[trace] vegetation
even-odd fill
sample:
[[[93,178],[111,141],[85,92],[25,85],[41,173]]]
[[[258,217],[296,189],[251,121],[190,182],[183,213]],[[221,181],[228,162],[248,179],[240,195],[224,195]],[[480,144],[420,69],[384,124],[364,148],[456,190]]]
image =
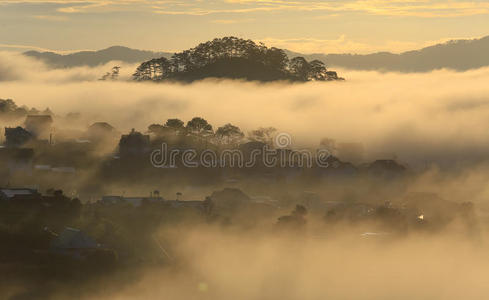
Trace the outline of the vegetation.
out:
[[[114,81],[118,79],[120,72],[121,67],[119,66],[114,66],[111,70],[111,72],[108,72],[102,76],[99,80],[102,81],[110,80]]]
[[[174,80],[187,82],[211,77],[265,81],[285,80],[306,82],[307,81],[320,81],[343,80],[337,76],[336,72],[328,71],[324,63],[318,60],[308,61],[302,57],[296,57],[289,60],[284,50],[273,47],[269,48],[261,43],[257,44],[251,40],[246,40],[233,37],[225,37],[202,43],[194,48],[175,54],[169,59],[164,57],[152,59],[142,63],[133,75],[133,79],[137,81],[157,81]]]
[[[42,112],[34,108],[29,108],[25,106],[19,106],[11,99],[0,99],[0,119],[5,120],[15,120],[20,118],[24,118],[27,114],[35,115],[39,114],[52,115],[52,112],[47,108]]]

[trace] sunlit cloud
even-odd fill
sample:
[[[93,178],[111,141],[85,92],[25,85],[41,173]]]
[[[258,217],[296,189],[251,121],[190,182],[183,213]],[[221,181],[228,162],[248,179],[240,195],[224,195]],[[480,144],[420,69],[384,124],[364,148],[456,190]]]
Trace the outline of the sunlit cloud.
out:
[[[2,4],[34,3],[57,4],[63,6],[56,9],[64,13],[80,13],[117,10],[130,6],[130,8],[167,15],[182,15],[199,16],[215,14],[244,14],[258,12],[283,11],[324,12],[359,12],[374,15],[397,16],[405,16],[429,18],[454,17],[489,14],[489,3],[480,1],[462,1],[407,0],[356,0],[334,1],[304,1],[300,0],[294,1],[270,0],[227,0],[211,1],[207,0],[193,1],[163,0],[159,1],[139,0],[93,0],[89,1],[69,0],[5,0]]]
[[[88,48],[98,49],[116,44],[122,44],[134,48],[180,50],[188,48],[199,42],[219,36],[236,35],[263,41],[275,46],[305,53],[369,53],[379,51],[399,52],[416,49],[454,37],[468,38],[485,35],[484,28],[487,22],[482,19],[489,14],[489,1],[449,0],[333,0],[326,1],[310,0],[114,0],[0,0],[0,17],[9,16],[19,21],[18,25],[26,29],[21,31],[7,30],[0,37],[5,43],[18,44],[33,44],[61,49]],[[79,33],[81,38],[75,41],[67,41],[56,38],[58,33],[69,29]],[[153,35],[160,26],[164,26],[165,41],[144,38],[142,32]],[[50,39],[40,39],[32,35],[37,28],[49,35]],[[409,31],[410,21],[416,29],[426,28],[418,38],[413,36],[417,33]],[[66,28],[57,29],[48,26],[48,22],[65,22]],[[108,24],[98,32],[88,32],[102,20]],[[166,30],[176,25],[182,35],[178,38]],[[211,24],[214,33],[204,27]],[[110,27],[114,29],[110,34],[104,30]],[[357,26],[345,26],[353,21]],[[130,30],[139,32],[127,35]],[[404,32],[406,36],[400,36],[399,32]]]
[[[284,1],[246,0],[226,0],[221,2],[221,5],[217,4],[209,6],[206,1],[200,1],[184,10],[172,10],[171,7],[156,7],[155,12],[160,14],[177,15],[191,15],[198,16],[214,14],[239,14],[256,12],[277,11],[332,12],[361,12],[373,15],[402,16],[423,17],[427,18],[467,16],[485,14],[489,14],[489,3],[465,1],[452,1],[448,2],[430,1],[408,1],[396,0],[393,1],[381,0],[336,1],[321,2],[317,1]]]

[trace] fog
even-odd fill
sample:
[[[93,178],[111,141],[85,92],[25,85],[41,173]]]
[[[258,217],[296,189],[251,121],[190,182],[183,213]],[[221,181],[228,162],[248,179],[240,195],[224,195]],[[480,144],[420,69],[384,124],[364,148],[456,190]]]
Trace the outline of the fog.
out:
[[[356,299],[484,299],[488,294],[489,260],[486,243],[475,242],[463,237],[450,235],[416,236],[390,240],[373,240],[360,238],[346,230],[337,235],[325,234],[321,236],[301,235],[283,235],[270,232],[228,232],[207,228],[186,229],[186,233],[180,232],[177,249],[181,262],[177,268],[150,268],[137,283],[114,289],[109,287],[91,295],[85,299],[112,299],[117,300],[138,299]],[[67,295],[60,292],[60,299]]]
[[[41,108],[48,107],[59,115],[78,111],[85,117],[87,125],[94,121],[107,121],[123,132],[135,128],[144,131],[151,123],[161,123],[168,118],[175,117],[187,120],[197,115],[204,117],[216,127],[230,122],[242,128],[245,132],[260,126],[273,126],[292,135],[296,146],[307,144],[316,146],[320,138],[329,137],[341,142],[360,142],[370,154],[395,153],[400,160],[407,162],[439,160],[446,163],[485,158],[489,148],[487,128],[489,124],[489,68],[460,73],[442,70],[429,73],[415,74],[339,71],[347,80],[342,82],[297,84],[275,83],[263,84],[232,81],[218,81],[210,80],[187,85],[181,84],[165,84],[137,83],[128,81],[135,66],[122,66],[121,77],[118,82],[96,81],[116,63],[94,68],[81,68],[50,70],[38,62],[16,55],[2,53],[0,59],[1,97],[14,99],[17,103]]]
[[[420,171],[397,186],[394,181],[372,187],[370,182],[341,183],[341,197],[334,194],[334,186],[317,185],[317,193],[329,200],[339,200],[352,189],[359,200],[383,201],[382,191],[392,189],[393,202],[411,192],[434,192],[444,199],[460,203],[471,200],[477,207],[478,229],[474,235],[468,235],[456,220],[443,231],[435,233],[411,233],[400,236],[364,238],[359,235],[369,227],[359,229],[348,223],[330,229],[319,216],[308,215],[306,229],[283,233],[275,227],[276,219],[285,212],[280,211],[260,221],[260,225],[248,229],[202,224],[190,226],[155,228],[155,236],[163,242],[162,248],[169,245],[168,264],[162,267],[143,268],[136,279],[127,284],[128,278],[112,277],[109,284],[84,291],[85,299],[317,299],[485,299],[489,293],[489,258],[486,238],[489,170],[489,68],[460,72],[443,70],[419,74],[364,72],[336,70],[347,81],[292,84],[283,82],[263,83],[222,80],[209,80],[188,84],[131,82],[130,77],[136,66],[114,62],[95,68],[50,69],[41,63],[16,54],[0,52],[0,99],[12,98],[17,104],[42,109],[48,107],[56,114],[55,126],[83,129],[95,121],[106,121],[123,133],[133,128],[145,132],[149,124],[163,123],[169,118],[178,118],[187,121],[196,116],[205,117],[215,128],[231,122],[246,132],[262,126],[272,126],[293,136],[293,147],[318,147],[320,139],[327,137],[342,142],[362,143],[367,153],[365,160],[395,156],[399,162]],[[122,67],[119,81],[99,81],[115,64]],[[61,289],[50,298],[63,299],[73,296],[73,292]],[[64,116],[75,112],[83,116],[75,121]],[[10,295],[22,291],[22,286],[14,286]]]

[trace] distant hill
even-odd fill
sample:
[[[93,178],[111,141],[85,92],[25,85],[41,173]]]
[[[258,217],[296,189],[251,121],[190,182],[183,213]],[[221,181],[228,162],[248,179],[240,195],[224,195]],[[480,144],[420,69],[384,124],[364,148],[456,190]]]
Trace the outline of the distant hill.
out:
[[[297,57],[289,59],[284,50],[273,47],[269,48],[262,44],[258,44],[253,41],[230,36],[231,37],[217,38],[200,44],[195,47],[175,54],[169,59],[163,57],[146,61],[141,64],[133,75],[133,79],[137,81],[152,81],[156,82],[169,81],[177,81],[190,82],[209,78],[240,79],[254,81],[277,81],[281,80],[305,82],[310,81],[324,81],[345,80],[337,76],[336,72],[327,69],[324,63],[318,60],[307,61],[304,57]]]
[[[172,53],[162,52],[157,52],[138,50],[120,46],[114,46],[109,48],[97,51],[84,51],[63,55],[51,52],[28,51],[23,54],[27,56],[36,58],[55,68],[65,68],[81,66],[88,66],[92,67],[104,64],[115,60],[130,63],[138,63],[155,58],[164,57],[171,57]]]
[[[464,40],[458,40],[432,46],[418,50],[405,52],[400,54],[396,54],[385,52],[364,55],[344,54],[320,54],[302,55],[307,59],[318,59],[326,62],[327,66],[361,70],[395,71],[404,72],[425,72],[443,68],[451,69],[461,71],[489,66],[489,36],[480,39]],[[288,56],[295,56],[300,54],[289,52]]]
[[[289,58],[302,56],[309,60],[320,60],[330,67],[338,67],[359,70],[397,71],[402,72],[425,72],[445,68],[461,71],[489,66],[489,36],[480,39],[464,40],[458,40],[432,46],[418,50],[395,54],[387,52],[382,52],[364,55],[350,54],[301,54],[290,51],[286,51]],[[43,60],[49,65],[54,67],[95,66],[106,63],[112,60],[118,60],[129,63],[137,63],[160,57],[170,58],[174,53],[136,50],[125,47],[117,46],[98,51],[84,51],[66,55],[62,55],[51,52],[44,52],[30,51],[23,54]]]

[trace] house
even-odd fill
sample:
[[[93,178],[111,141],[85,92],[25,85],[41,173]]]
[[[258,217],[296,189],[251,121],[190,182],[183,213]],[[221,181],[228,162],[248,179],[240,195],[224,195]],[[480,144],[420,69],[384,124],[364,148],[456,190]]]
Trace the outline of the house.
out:
[[[167,204],[171,206],[173,208],[191,208],[200,210],[204,210],[205,209],[205,205],[204,201],[192,200],[185,201],[175,200],[169,200],[164,202]]]
[[[130,204],[135,207],[140,207],[144,202],[153,203],[163,202],[165,200],[161,197],[132,197],[116,196],[112,196],[108,195],[110,196],[103,196],[100,202],[102,204],[107,205],[126,204]]]
[[[121,157],[141,156],[149,153],[151,148],[150,147],[150,135],[145,135],[132,129],[130,133],[126,135],[122,135],[119,144],[119,152]]]
[[[101,200],[100,201],[101,204],[108,205],[113,205],[123,203],[123,197],[121,196],[103,196]]]
[[[88,131],[89,133],[98,134],[102,133],[103,134],[109,134],[114,132],[115,130],[115,128],[108,123],[106,122],[96,122],[89,126]]]
[[[249,204],[251,202],[251,198],[239,189],[235,188],[225,188],[220,191],[214,191],[210,197],[214,203],[218,207],[237,207],[243,205]]]
[[[90,141],[100,141],[102,140],[116,138],[117,134],[118,134],[115,128],[109,124],[105,122],[97,122],[93,124],[87,129],[86,136]]]
[[[5,134],[4,134],[6,139],[5,144],[8,147],[20,147],[27,143],[28,142],[33,139],[33,135],[30,132],[19,126],[19,127],[14,128],[10,128],[6,127],[5,130]]]
[[[53,121],[51,115],[28,115],[24,123],[25,124],[25,128],[36,137],[38,138],[44,136],[50,132]]]
[[[165,201],[160,197],[125,197],[124,196],[123,201],[132,205],[135,207],[139,207],[143,205],[143,203],[156,203]]]
[[[1,188],[0,191],[0,200],[7,201],[12,201],[21,198],[37,198],[41,196],[36,189],[22,188]]]
[[[76,173],[76,169],[73,167],[54,167],[50,169],[52,170],[50,171],[57,173],[70,174],[74,174]]]
[[[51,241],[50,248],[51,252],[58,254],[69,256],[78,259],[83,259],[88,255],[95,250],[101,249],[101,245],[97,243],[94,239],[85,234],[80,230],[73,228],[67,227],[55,239]]]

